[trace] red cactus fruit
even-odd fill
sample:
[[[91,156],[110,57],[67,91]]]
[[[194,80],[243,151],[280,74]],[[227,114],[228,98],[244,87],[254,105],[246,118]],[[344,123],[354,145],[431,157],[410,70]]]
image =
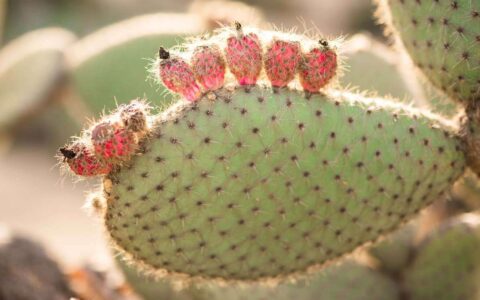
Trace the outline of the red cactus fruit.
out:
[[[91,138],[95,153],[100,159],[115,164],[129,159],[137,148],[137,143],[134,132],[128,130],[119,123],[115,122],[106,121],[98,124],[94,127],[91,133]]]
[[[218,89],[223,86],[226,66],[226,64],[220,49],[215,45],[210,45],[206,46],[199,46],[195,48],[192,58],[191,63],[196,79],[205,90],[210,91]]]
[[[79,142],[77,142],[72,145],[67,147],[61,148],[59,150],[63,157],[63,161],[67,163],[72,171],[76,174],[82,176],[88,177],[108,174],[112,170],[112,165],[103,161],[98,160],[85,145]]]
[[[169,52],[162,47],[159,48],[159,56],[161,60],[159,66],[159,74],[162,81],[165,86],[172,91],[180,94],[188,100],[193,101],[197,100],[201,95],[201,91],[195,80],[194,74],[190,66],[185,61],[178,57],[172,57]]]
[[[236,78],[240,85],[254,85],[256,82],[262,68],[262,49],[260,41],[258,37],[255,33],[244,34],[240,23],[236,22],[235,24],[236,28],[236,33],[227,39],[227,45],[225,52],[228,66],[231,72]]]
[[[127,105],[124,105],[119,108],[120,117],[122,121],[125,128],[129,131],[139,133],[144,133],[147,128],[147,116],[149,112],[150,108],[148,105],[141,101],[137,100],[133,100],[132,102]]]
[[[319,40],[320,46],[313,49],[309,52],[303,55],[300,65],[300,82],[305,91],[313,93],[318,92],[323,87],[335,76],[337,68],[337,54],[328,46],[328,42],[324,40]]]
[[[264,60],[265,70],[268,77],[273,87],[285,87],[288,83],[294,79],[297,70],[297,66],[301,56],[300,45],[298,42],[293,42],[278,40],[274,40],[268,47]]]

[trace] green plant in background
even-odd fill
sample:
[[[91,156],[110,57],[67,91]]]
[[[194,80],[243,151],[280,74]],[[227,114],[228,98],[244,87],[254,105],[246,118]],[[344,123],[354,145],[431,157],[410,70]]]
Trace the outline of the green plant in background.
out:
[[[7,5],[6,0],[0,0],[0,44],[1,44],[3,36],[4,26],[6,14],[6,7]]]
[[[284,283],[273,286],[269,286],[262,284],[253,284],[242,286],[193,286],[179,290],[174,288],[169,282],[164,280],[158,281],[143,278],[132,269],[120,264],[126,273],[128,281],[145,300],[163,299],[180,300],[220,300],[224,299],[235,300],[267,300],[271,299],[286,300],[294,299],[311,300],[319,299],[320,294],[323,299],[364,300],[398,300],[400,296],[399,288],[393,280],[372,268],[356,262],[351,259],[340,264],[328,267],[324,272],[312,276],[307,279],[299,280],[293,283]]]
[[[480,54],[478,47],[480,36],[480,3],[476,1],[465,0],[437,1],[382,0],[380,13],[385,22],[389,25],[387,30],[394,33],[397,39],[399,46],[403,46],[411,56],[412,60],[430,82],[450,96],[453,100],[465,103],[476,102],[480,96],[480,70],[479,66]]]
[[[64,49],[75,41],[74,35],[62,29],[52,28],[35,31],[27,34],[8,44],[0,53],[0,132],[8,132],[21,122],[26,120],[54,99],[53,94],[58,91],[66,71],[64,60]]]
[[[87,107],[96,114],[105,109],[111,110],[116,104],[125,103],[136,97],[144,97],[153,101],[167,105],[172,99],[171,94],[165,93],[164,89],[155,85],[153,81],[148,81],[145,75],[147,67],[152,63],[146,59],[157,53],[159,44],[170,47],[181,41],[187,36],[200,33],[207,28],[204,20],[198,16],[191,14],[153,14],[132,19],[112,25],[84,38],[73,46],[68,53],[68,60],[71,67],[73,83],[80,96],[85,100]]]
[[[64,52],[77,38],[70,32],[59,28],[48,28],[31,32],[22,36],[11,42],[0,50],[0,153],[9,148],[11,136],[25,128],[37,123],[39,112],[44,112],[54,104],[59,102],[60,95],[65,94],[67,68],[65,63]],[[57,130],[59,120],[63,124],[62,128],[66,128],[66,124],[70,122],[63,111],[55,115],[55,123],[51,128],[56,129],[51,131],[50,136]],[[73,130],[67,135],[63,134],[60,138],[64,139],[72,134]]]
[[[478,215],[471,215],[467,214],[449,221],[433,232],[416,248],[416,256],[411,265],[407,267],[403,274],[404,286],[410,299],[414,300],[445,299],[480,299],[480,257],[479,253],[480,245],[480,220]]]
[[[151,64],[152,55],[158,51],[159,44],[165,47],[171,47],[181,42],[187,37],[211,30],[222,24],[226,25],[233,21],[231,12],[235,11],[235,20],[248,20],[259,25],[263,23],[261,14],[257,9],[238,2],[210,1],[203,3],[193,3],[189,13],[159,13],[132,18],[103,28],[92,34],[85,37],[71,47],[67,53],[67,60],[71,69],[73,83],[76,90],[85,102],[87,107],[95,115],[103,111],[115,108],[117,104],[126,103],[137,97],[143,97],[152,101],[163,107],[171,103],[174,98],[161,86],[156,85],[154,81],[145,76],[146,70]]]
[[[392,97],[404,101],[419,101],[418,93],[412,88],[408,78],[404,77],[401,70],[402,64],[395,52],[381,42],[377,41],[371,36],[367,34],[357,34],[347,40],[340,50],[344,57],[344,62],[346,69],[343,76],[339,79],[342,86],[351,87],[360,91],[373,92],[377,93],[379,97]],[[417,105],[423,105],[420,101]]]

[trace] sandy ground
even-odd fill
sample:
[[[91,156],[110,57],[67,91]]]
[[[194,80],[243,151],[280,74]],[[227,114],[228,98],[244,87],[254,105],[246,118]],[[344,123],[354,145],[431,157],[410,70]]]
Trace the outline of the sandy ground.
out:
[[[27,235],[45,245],[48,250],[67,266],[73,266],[85,263],[99,264],[108,267],[111,263],[111,258],[106,246],[103,236],[101,223],[82,208],[85,200],[85,193],[93,188],[94,184],[85,182],[73,183],[71,179],[60,174],[51,153],[41,149],[15,149],[0,157],[0,224],[5,225],[14,231]]]

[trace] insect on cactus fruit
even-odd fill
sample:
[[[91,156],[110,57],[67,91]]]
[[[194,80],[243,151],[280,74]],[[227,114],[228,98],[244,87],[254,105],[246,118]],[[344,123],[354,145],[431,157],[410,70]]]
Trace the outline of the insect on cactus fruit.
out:
[[[92,154],[92,151],[87,148],[88,147],[79,141],[67,147],[61,148],[59,150],[63,157],[64,162],[66,162],[72,171],[77,175],[89,177],[90,176],[94,176],[108,174],[111,170],[111,165],[104,162],[100,160]]]
[[[159,64],[159,75],[164,85],[169,89],[176,93],[180,94],[190,101],[193,101],[199,98],[201,92],[200,88],[196,82],[194,74],[192,69],[184,60],[179,57],[174,57],[166,50],[162,47],[160,47],[159,52],[160,63]]]
[[[312,49],[302,57],[302,61],[300,65],[300,82],[305,91],[314,93],[319,91],[322,88],[335,76],[337,68],[337,55],[329,46],[328,41],[321,39],[319,42],[319,46]]]
[[[128,163],[115,169],[103,178],[103,189],[99,195],[105,225],[114,244],[134,262],[153,273],[170,275],[174,278],[209,278],[250,281],[268,278],[281,278],[320,267],[391,231],[442,195],[463,172],[465,161],[460,140],[457,136],[458,125],[428,112],[388,101],[331,89],[315,89],[271,89],[271,83],[244,87],[245,81],[236,76],[237,86],[229,82],[214,92],[215,98],[203,94],[193,102],[187,97],[158,115],[147,117],[151,126]],[[313,64],[303,62],[303,72],[307,67],[318,68],[321,53],[332,51],[335,58],[335,47],[318,47],[318,42],[302,36],[248,29],[246,36],[253,32],[265,46],[275,38],[300,42],[302,57],[312,55]],[[172,85],[172,90],[183,95],[190,94],[177,88],[197,85],[194,74],[189,78],[180,77],[182,85]],[[228,44],[232,31],[227,29],[213,36],[207,42]],[[229,71],[244,66],[236,66],[237,61],[228,58],[230,50],[227,46],[224,50]],[[164,73],[163,82],[177,81],[178,73]],[[308,85],[323,86],[325,77],[316,75],[308,78],[321,80]],[[192,69],[187,64],[182,69]]]
[[[149,105],[144,102],[137,100],[133,100],[130,104],[121,106],[110,116],[105,117],[83,133],[82,137],[78,139],[70,145],[63,147],[59,150],[61,159],[68,164],[71,171],[77,175],[87,177],[103,175],[107,174],[115,167],[123,164],[130,159],[137,149],[139,140],[146,135],[149,127],[147,117],[150,109]]]

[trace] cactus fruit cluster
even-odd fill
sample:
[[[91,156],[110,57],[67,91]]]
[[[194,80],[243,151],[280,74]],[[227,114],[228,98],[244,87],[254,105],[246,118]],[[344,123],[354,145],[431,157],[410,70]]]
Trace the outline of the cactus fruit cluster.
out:
[[[323,267],[394,230],[444,195],[462,174],[467,164],[475,170],[478,120],[472,113],[478,90],[478,71],[474,40],[457,36],[449,45],[453,53],[463,51],[461,57],[436,53],[439,48],[428,45],[456,34],[435,27],[447,9],[438,9],[427,28],[421,28],[420,15],[414,17],[414,27],[400,26],[399,35],[405,40],[410,37],[418,47],[428,32],[427,47],[412,57],[419,67],[424,66],[431,81],[461,103],[469,103],[469,113],[463,124],[410,106],[329,88],[339,68],[338,44],[321,38],[311,39],[298,35],[243,27],[238,23],[173,49],[160,48],[152,73],[170,91],[181,96],[181,100],[157,115],[150,114],[150,108],[140,100],[120,107],[85,131],[79,139],[61,149],[63,157],[75,174],[85,176],[102,176],[103,187],[94,198],[112,243],[134,263],[150,273],[181,279],[218,279],[224,281],[258,281],[284,278],[310,272]],[[401,254],[404,259],[400,265],[390,265],[392,273],[405,275],[406,291],[414,291],[416,272],[409,245]],[[409,13],[431,12],[432,2],[403,0],[391,4],[390,20],[395,26],[397,7],[409,7]],[[457,24],[459,16],[447,13],[448,24]],[[460,8],[468,1],[453,1]],[[461,34],[471,37],[466,25]],[[403,272],[408,263],[412,271]],[[400,19],[409,17],[402,11]]]
[[[121,106],[111,115],[103,118],[84,133],[82,137],[75,139],[75,141],[64,147],[60,148],[61,159],[68,164],[71,171],[77,175],[89,177],[108,174],[116,167],[120,166],[130,159],[135,153],[138,147],[138,143],[146,135],[148,130],[147,115],[150,108],[144,101],[134,100],[130,104]]]
[[[330,82],[337,72],[337,55],[334,47],[324,38],[316,42],[299,35],[262,31],[251,28],[243,28],[241,24],[237,22],[233,30],[229,29],[221,31],[208,39],[204,36],[196,47],[191,55],[190,62],[182,57],[191,53],[173,54],[161,47],[159,53],[158,76],[163,84],[171,91],[179,94],[190,101],[196,101],[202,96],[202,92],[208,92],[216,90],[224,85],[227,70],[231,73],[240,86],[254,86],[262,75],[263,70],[272,87],[277,88],[287,87],[294,80],[298,73],[299,81],[305,92],[310,93],[316,93]],[[224,45],[223,54],[220,48]]]
[[[416,66],[424,73],[431,83],[442,90],[453,99],[465,103],[478,101],[480,97],[480,53],[479,49],[480,37],[480,2],[469,0],[378,0],[381,4],[381,16],[388,25],[387,30],[396,34],[401,45],[407,50]]]

